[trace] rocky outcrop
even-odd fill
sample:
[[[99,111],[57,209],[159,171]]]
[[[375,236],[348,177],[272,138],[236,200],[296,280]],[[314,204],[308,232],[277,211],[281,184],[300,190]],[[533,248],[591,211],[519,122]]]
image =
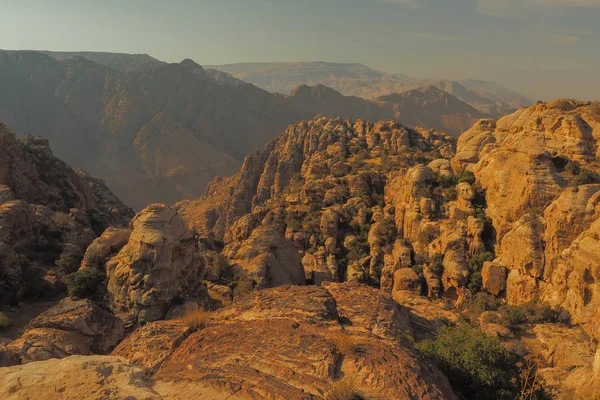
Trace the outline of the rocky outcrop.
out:
[[[143,371],[122,358],[109,356],[72,356],[64,359],[43,361],[9,368],[0,368],[0,397],[9,400],[14,400],[39,397],[43,393],[44,397],[51,400],[104,399],[108,397],[116,399],[131,399],[158,400],[162,398],[151,387],[151,383],[145,377]]]
[[[474,172],[477,180],[486,191],[486,213],[492,220],[495,231],[497,262],[511,270],[506,283],[506,294],[510,304],[520,304],[537,299],[543,300],[558,309],[570,313],[572,320],[583,325],[592,337],[596,337],[598,323],[596,278],[597,252],[596,228],[599,217],[599,187],[598,139],[600,135],[600,111],[597,104],[572,100],[560,100],[550,103],[542,103],[520,110],[493,123],[482,121],[461,137],[458,143],[457,155],[453,160],[454,169],[466,167]],[[503,285],[492,284],[488,278],[485,285],[497,292]],[[492,269],[488,267],[485,272],[490,279]]]
[[[263,151],[247,157],[239,174],[228,180],[217,180],[209,186],[206,193],[201,200],[181,203],[182,213],[199,232],[206,230],[207,215],[211,215],[210,231],[219,239],[231,240],[226,233],[235,221],[242,216],[251,212],[253,207],[262,205],[269,200],[281,196],[291,185],[303,183],[294,197],[305,204],[318,208],[323,205],[326,189],[347,187],[348,193],[353,197],[367,195],[378,186],[382,187],[381,176],[356,168],[343,178],[346,183],[342,186],[333,179],[324,179],[329,167],[339,161],[353,159],[353,153],[361,149],[374,152],[383,150],[395,153],[411,149],[432,152],[434,148],[449,155],[453,154],[453,142],[451,138],[435,131],[415,131],[393,122],[380,122],[375,124],[362,120],[354,121],[321,117],[310,121],[302,121],[290,126],[284,133],[268,144]]]
[[[276,225],[267,223],[253,230],[246,240],[231,244],[224,249],[223,253],[229,257],[233,266],[241,269],[246,279],[251,280],[253,288],[260,289],[291,284],[304,285],[306,281],[305,272],[299,254],[292,241],[284,237],[280,229]]]
[[[66,298],[61,301],[29,322],[23,334],[15,340],[7,344],[6,348],[18,357],[18,363],[26,363],[54,358],[62,358],[73,355],[105,354],[113,349],[124,336],[124,327],[122,321],[110,313],[102,309],[89,300],[80,300],[76,301]]]
[[[164,317],[174,298],[186,294],[201,294],[204,269],[204,262],[199,253],[197,241],[193,231],[188,228],[177,211],[163,204],[155,204],[149,206],[135,216],[130,225],[131,231],[127,244],[112,258],[105,265],[108,278],[108,295],[111,307],[115,313],[126,312],[141,322],[153,321]]]
[[[131,361],[137,366],[143,369],[147,375],[153,375],[165,359],[169,357],[193,331],[191,327],[182,322],[176,321],[156,321],[148,324],[136,330],[116,347],[111,355],[122,357]]]
[[[455,398],[445,379],[437,369],[419,360],[407,341],[397,339],[399,333],[408,328],[407,318],[402,311],[389,297],[374,289],[360,284],[329,284],[324,287],[284,287],[259,291],[242,301],[211,315],[209,326],[192,334],[164,361],[153,377],[155,383],[154,388],[164,399],[185,397],[223,399],[232,396],[241,398],[257,396],[262,398],[317,399],[324,398],[332,386],[343,377],[352,377],[356,384],[356,390],[380,398],[408,399],[413,398]],[[337,320],[342,316],[349,323],[342,325]],[[343,347],[345,336],[351,345]],[[122,345],[123,350],[132,343]]]

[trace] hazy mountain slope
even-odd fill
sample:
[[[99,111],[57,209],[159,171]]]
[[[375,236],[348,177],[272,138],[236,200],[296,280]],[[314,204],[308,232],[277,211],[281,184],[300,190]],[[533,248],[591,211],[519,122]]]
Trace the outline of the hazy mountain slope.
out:
[[[147,72],[159,66],[166,64],[166,62],[156,59],[146,54],[134,54],[84,51],[76,52],[68,52],[40,51],[40,53],[45,54],[60,61],[65,61],[80,57],[94,62],[119,72]],[[223,71],[211,69],[206,69],[206,77],[221,83],[234,86],[246,83]]]
[[[209,180],[218,175],[229,175],[238,170],[243,157],[267,143],[289,124],[321,114],[336,117],[398,120],[407,125],[442,130],[456,136],[470,127],[475,119],[485,116],[447,93],[432,88],[376,101],[347,96],[321,85],[314,87],[301,86],[289,96],[274,94],[215,70],[206,70],[190,59],[177,64],[158,63],[156,67],[146,71],[140,66],[147,56],[94,53],[53,53],[64,61],[37,52],[0,51],[0,117],[18,132],[36,134],[49,139],[57,155],[73,165],[105,179],[113,190],[136,210],[157,201],[170,203],[199,196]],[[356,66],[356,73],[362,76],[378,75],[362,66]],[[98,59],[102,65],[85,57]],[[128,72],[118,72],[118,67]]]
[[[19,132],[38,134],[49,138],[56,153],[70,163],[103,177],[125,201],[137,208],[154,201],[173,201],[199,195],[208,181],[218,174],[230,174],[239,168],[238,160],[249,152],[263,145],[295,118],[280,98],[249,84],[234,86],[221,84],[209,78],[203,68],[189,60],[176,64],[164,64],[148,72],[134,72],[120,73],[80,57],[61,62],[37,52],[0,52],[0,117]]]
[[[345,64],[314,62],[304,62],[300,63],[258,63],[221,65],[210,67],[230,73],[236,77],[272,92],[288,93],[294,88],[302,84],[312,85],[323,84],[344,94],[370,99],[393,93],[397,93],[425,86],[433,85],[449,93],[470,104],[482,112],[493,115],[501,115],[532,103],[529,99],[494,82],[469,80],[460,81],[413,79],[401,74],[394,75],[382,73],[371,69],[361,64]]]
[[[120,53],[98,52],[86,52],[88,51],[71,52],[39,51],[40,52],[58,60],[63,61],[71,59],[75,57],[81,57],[95,62],[120,72],[139,71],[148,71],[156,67],[165,63],[146,54],[130,54]]]
[[[476,120],[487,116],[455,97],[433,86],[413,90],[402,93],[379,97],[375,100],[365,100],[361,98],[352,96],[344,96],[338,92],[323,85],[311,87],[303,85],[295,89],[287,98],[291,107],[304,113],[314,115],[323,114],[330,117],[353,118],[361,118],[371,120],[397,120],[408,126],[414,127],[418,126],[440,130],[457,136],[469,128]]]

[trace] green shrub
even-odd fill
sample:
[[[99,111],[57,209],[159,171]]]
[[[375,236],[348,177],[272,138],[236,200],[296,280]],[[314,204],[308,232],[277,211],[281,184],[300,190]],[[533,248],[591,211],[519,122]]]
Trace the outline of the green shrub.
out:
[[[55,261],[55,265],[61,272],[65,274],[69,274],[74,272],[78,270],[80,265],[83,258],[83,253],[79,251],[80,252],[64,252],[60,255],[59,259]]]
[[[467,286],[470,290],[474,293],[480,292],[482,288],[482,281],[481,272],[484,262],[493,261],[495,257],[492,253],[487,252],[476,254],[468,259],[469,276],[469,280]]]
[[[435,340],[426,340],[416,344],[417,349],[426,355],[431,357],[448,378],[454,390],[467,399],[514,399],[518,393],[516,382],[518,375],[516,365],[517,359],[504,348],[497,339],[488,336],[472,324],[462,324],[457,326],[441,328]]]
[[[443,257],[441,254],[437,253],[432,257],[431,262],[430,270],[437,275],[442,275],[444,270],[443,261]]]
[[[456,175],[459,183],[466,182],[470,184],[474,184],[476,179],[474,173],[465,169],[463,169],[458,171]]]
[[[366,229],[361,229],[355,240],[351,242],[347,248],[347,257],[348,262],[357,261],[368,255],[370,250],[370,246],[368,242],[368,228]]]
[[[65,282],[69,296],[73,298],[90,298],[95,295],[100,284],[107,278],[105,273],[95,268],[86,268],[66,276]]]
[[[499,308],[500,316],[501,314],[500,324],[511,329],[516,329],[521,325],[527,323],[539,324],[544,323],[556,323],[559,319],[559,313],[551,308],[548,304],[532,301],[520,306],[504,306]]]
[[[438,178],[440,185],[446,188],[455,187],[459,182],[459,177],[454,175],[448,175]]]
[[[411,267],[416,274],[421,277],[423,276],[423,265],[419,264],[416,264]]]

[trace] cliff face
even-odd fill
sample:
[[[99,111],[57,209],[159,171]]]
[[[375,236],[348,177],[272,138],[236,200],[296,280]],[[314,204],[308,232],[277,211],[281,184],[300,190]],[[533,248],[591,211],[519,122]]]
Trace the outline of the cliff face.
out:
[[[73,170],[63,162],[54,157],[45,138],[27,136],[17,141],[14,134],[5,125],[0,123],[0,246],[2,253],[2,266],[0,270],[0,301],[18,300],[27,295],[43,294],[46,288],[50,292],[60,289],[55,285],[61,272],[53,263],[60,257],[66,257],[71,254],[82,254],[90,243],[109,226],[127,225],[133,213],[107,187],[103,181],[89,177],[83,170]]]
[[[600,171],[598,139],[600,135],[600,109],[597,104],[566,99],[521,110],[496,122],[483,122],[464,134],[459,140],[457,154],[453,161],[455,166],[466,166],[472,170],[486,192],[487,214],[492,219],[496,234],[496,250],[499,262],[510,270],[507,290],[509,302],[520,303],[539,297],[553,305],[567,310],[575,322],[589,327],[589,334],[597,338],[598,326],[596,279],[598,274],[597,245],[595,241],[599,215],[600,182],[597,177]],[[526,292],[517,288],[522,284],[528,286]]]

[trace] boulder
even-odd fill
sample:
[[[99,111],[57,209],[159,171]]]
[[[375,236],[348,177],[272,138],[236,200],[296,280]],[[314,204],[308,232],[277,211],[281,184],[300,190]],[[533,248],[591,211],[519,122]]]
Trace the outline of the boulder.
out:
[[[255,282],[257,289],[290,284],[305,285],[306,278],[302,260],[292,241],[285,238],[278,227],[271,224],[259,226],[254,230],[248,239],[240,243],[236,248],[224,249],[231,261],[231,265],[236,265],[243,270],[247,278]]]
[[[146,374],[151,375],[159,368],[162,363],[193,331],[191,327],[180,321],[157,321],[148,324],[136,330],[124,340],[113,350],[112,355],[122,357],[127,359],[146,372]]]
[[[27,330],[44,328],[55,329],[68,332],[76,333],[82,336],[88,344],[90,350],[97,353],[105,353],[111,350],[124,336],[124,329],[122,321],[110,313],[102,309],[96,305],[90,300],[85,299],[76,301],[69,298],[65,298],[56,305],[34,318],[27,326]]]
[[[539,295],[539,289],[537,280],[529,275],[524,275],[518,270],[513,270],[508,274],[507,282],[506,297],[509,305],[521,305],[537,299]]]
[[[507,275],[508,271],[506,267],[498,263],[494,262],[484,262],[481,273],[482,280],[482,284],[483,288],[493,295],[497,296],[501,293],[506,290],[507,280]]]
[[[103,232],[101,236],[93,241],[86,250],[81,265],[81,269],[90,267],[93,268],[102,269],[105,263],[123,248],[128,242],[131,231],[129,228],[118,228],[110,227]]]
[[[394,284],[392,290],[392,296],[395,298],[400,295],[401,292],[409,292],[420,296],[422,289],[422,284],[421,279],[412,268],[402,268],[394,272],[393,279]]]
[[[177,211],[163,204],[153,204],[138,213],[131,223],[131,233],[127,243],[118,254],[107,262],[106,269],[108,277],[108,290],[111,307],[116,313],[125,312],[135,317],[142,323],[162,318],[175,297],[188,293],[200,293],[204,270],[203,259],[200,255],[194,233],[186,225]]]

